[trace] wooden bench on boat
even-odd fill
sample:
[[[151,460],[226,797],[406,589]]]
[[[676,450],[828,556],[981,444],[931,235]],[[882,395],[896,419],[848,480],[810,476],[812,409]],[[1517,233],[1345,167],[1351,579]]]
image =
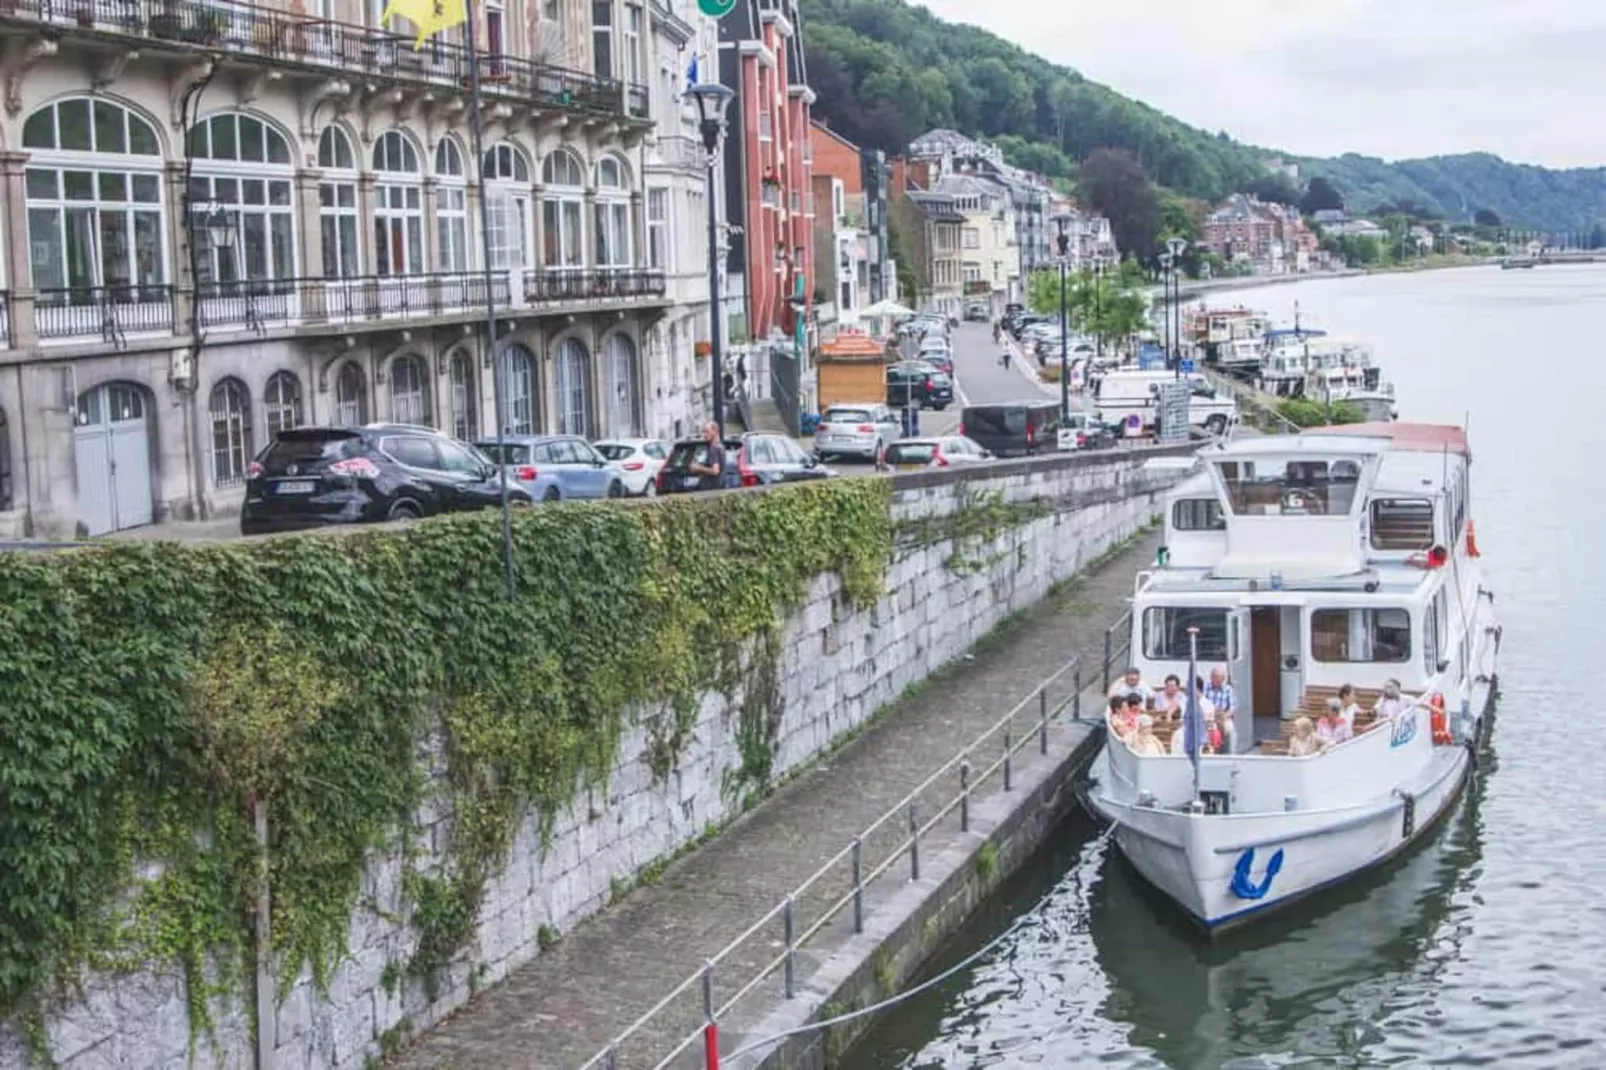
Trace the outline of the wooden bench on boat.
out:
[[[1305,690],[1295,711],[1281,721],[1279,738],[1261,740],[1256,749],[1261,754],[1286,755],[1294,724],[1299,717],[1308,717],[1314,724],[1326,711],[1328,699],[1338,697],[1339,687],[1312,685]],[[1361,708],[1354,725],[1357,735],[1364,732],[1375,724],[1374,709],[1382,694],[1381,689],[1355,688],[1353,701]],[[1417,697],[1402,693],[1402,698],[1411,701]]]

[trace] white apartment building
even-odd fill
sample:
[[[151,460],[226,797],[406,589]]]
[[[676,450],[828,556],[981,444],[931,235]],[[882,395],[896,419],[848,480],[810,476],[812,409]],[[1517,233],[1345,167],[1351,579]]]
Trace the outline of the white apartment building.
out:
[[[965,217],[961,232],[961,269],[965,307],[977,302],[986,304],[990,320],[1002,315],[1007,303],[1023,301],[1022,263],[1018,247],[1017,224],[1012,198],[1002,185],[975,176],[962,174],[945,176],[936,183],[935,191],[952,197],[957,208]]]
[[[686,431],[700,409],[693,345],[707,312],[700,148],[677,92],[702,28],[662,0],[486,0],[472,56],[461,26],[415,50],[406,24],[379,25],[379,0],[280,0],[281,6],[140,0],[63,5],[17,0],[0,14],[7,101],[0,123],[5,210],[0,230],[0,533],[93,534],[169,519],[225,515],[238,508],[251,458],[280,428],[394,420],[433,425],[466,440],[495,432],[492,383],[500,381],[508,430],[602,435]],[[483,161],[472,155],[466,86],[476,67],[486,95]],[[486,327],[487,298],[498,320],[495,356]],[[481,197],[491,210],[488,242],[478,226]]]

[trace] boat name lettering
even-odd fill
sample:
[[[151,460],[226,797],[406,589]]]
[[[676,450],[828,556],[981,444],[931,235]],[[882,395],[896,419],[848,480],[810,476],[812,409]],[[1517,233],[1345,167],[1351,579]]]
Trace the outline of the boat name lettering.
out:
[[[1417,718],[1415,710],[1405,714],[1401,715],[1395,720],[1391,730],[1390,745],[1392,749],[1406,745],[1414,739],[1417,733]]]

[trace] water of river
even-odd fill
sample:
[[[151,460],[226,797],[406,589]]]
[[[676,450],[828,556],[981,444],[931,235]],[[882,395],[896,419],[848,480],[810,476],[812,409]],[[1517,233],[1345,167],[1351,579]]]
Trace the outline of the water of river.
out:
[[[1215,946],[1163,920],[1163,907],[1085,820],[1073,820],[1056,842],[975,918],[937,967],[958,961],[1013,925],[1011,934],[979,962],[904,1007],[853,1054],[852,1070],[978,1067],[1360,1067],[1397,1066],[1606,1067],[1606,802],[1601,791],[1606,711],[1606,615],[1596,618],[1606,592],[1606,481],[1595,465],[1606,456],[1605,266],[1547,266],[1524,272],[1477,268],[1415,275],[1328,280],[1264,288],[1231,296],[1291,323],[1296,300],[1305,324],[1368,341],[1397,392],[1401,419],[1468,423],[1474,459],[1472,514],[1505,631],[1492,750],[1467,798],[1430,843],[1385,871]]]

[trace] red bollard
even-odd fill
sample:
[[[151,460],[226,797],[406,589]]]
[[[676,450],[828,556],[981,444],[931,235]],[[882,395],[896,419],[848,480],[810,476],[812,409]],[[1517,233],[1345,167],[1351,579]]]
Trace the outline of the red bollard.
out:
[[[705,1052],[705,1062],[706,1070],[718,1070],[720,1063],[718,1028],[716,1022],[708,1022],[704,1030]]]

